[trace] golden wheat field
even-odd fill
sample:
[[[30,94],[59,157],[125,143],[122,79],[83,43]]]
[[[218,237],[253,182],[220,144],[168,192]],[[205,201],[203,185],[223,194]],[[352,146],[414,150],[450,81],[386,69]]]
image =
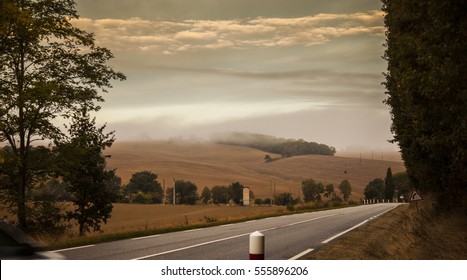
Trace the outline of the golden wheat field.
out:
[[[268,163],[264,161],[265,152],[246,147],[217,144],[207,142],[157,141],[117,142],[109,149],[104,152],[112,157],[108,160],[108,167],[116,170],[117,175],[122,178],[122,183],[127,184],[133,173],[140,171],[151,171],[158,175],[158,181],[168,187],[172,187],[174,179],[179,180],[191,181],[197,185],[199,192],[206,186],[210,188],[217,185],[228,185],[234,182],[239,182],[253,190],[255,197],[263,198],[270,197],[272,193],[291,192],[295,198],[300,194],[301,181],[307,178],[312,178],[316,181],[326,183],[333,183],[336,189],[342,180],[347,179],[352,185],[352,194],[351,199],[357,200],[363,197],[363,191],[368,182],[376,178],[385,178],[387,167],[391,167],[393,174],[405,170],[403,163],[399,160],[392,161],[377,159],[343,156],[323,156],[315,155],[299,156],[273,161]],[[280,155],[270,155],[274,158]]]

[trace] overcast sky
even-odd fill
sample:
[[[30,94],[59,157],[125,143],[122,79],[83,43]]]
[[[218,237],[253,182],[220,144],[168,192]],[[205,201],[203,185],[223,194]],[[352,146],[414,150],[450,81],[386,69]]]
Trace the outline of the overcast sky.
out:
[[[115,83],[109,93],[104,95],[106,101],[98,115],[98,121],[107,122],[110,129],[116,130],[117,140],[140,139],[157,139],[173,137],[196,137],[208,139],[214,133],[232,131],[253,132],[287,138],[296,138],[328,144],[340,150],[353,146],[363,146],[373,149],[398,149],[395,145],[389,144],[387,140],[391,139],[389,108],[381,102],[385,99],[383,82],[386,62],[381,58],[384,52],[385,31],[380,1],[373,0],[177,0],[76,0],[80,19],[73,24],[95,34],[98,45],[109,48],[116,57],[110,62],[114,69],[127,75],[127,81]]]

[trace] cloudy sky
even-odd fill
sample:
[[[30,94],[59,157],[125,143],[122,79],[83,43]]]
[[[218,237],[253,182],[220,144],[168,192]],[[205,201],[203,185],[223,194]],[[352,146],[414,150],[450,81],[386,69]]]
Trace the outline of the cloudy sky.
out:
[[[130,0],[76,0],[79,17],[73,24],[95,34],[98,45],[109,48],[116,57],[110,62],[114,68],[128,76],[125,82],[115,82],[98,115],[98,120],[108,123],[108,128],[116,130],[118,140],[141,139],[156,139],[174,137],[196,137],[208,139],[214,133],[232,131],[253,132],[287,138],[301,138],[334,146],[339,150],[354,146],[363,146],[376,149],[397,147],[387,142],[391,138],[389,109],[381,102],[385,99],[383,82],[386,63],[381,57],[384,52],[385,31],[380,1],[372,0]]]

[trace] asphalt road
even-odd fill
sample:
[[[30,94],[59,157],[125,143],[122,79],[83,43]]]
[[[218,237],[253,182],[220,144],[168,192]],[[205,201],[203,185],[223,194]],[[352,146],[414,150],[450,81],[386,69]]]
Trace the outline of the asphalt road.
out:
[[[353,229],[395,208],[399,204],[374,204],[355,207],[261,219],[252,221],[207,228],[170,233],[112,242],[55,251],[63,255],[68,259],[87,260],[118,260],[139,259],[158,260],[244,260],[249,258],[249,235],[255,231],[261,231],[265,236],[265,258],[275,260],[292,259],[323,246]]]

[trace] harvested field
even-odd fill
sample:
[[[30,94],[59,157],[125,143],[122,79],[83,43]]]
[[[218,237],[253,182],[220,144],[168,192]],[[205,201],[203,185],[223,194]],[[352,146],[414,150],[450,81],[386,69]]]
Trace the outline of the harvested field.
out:
[[[277,160],[268,163],[264,161],[265,152],[245,147],[217,144],[206,142],[184,142],[149,141],[145,142],[116,142],[111,149],[104,151],[112,156],[108,161],[108,168],[116,168],[117,175],[121,177],[124,185],[128,182],[133,173],[140,171],[151,171],[158,175],[158,180],[169,188],[173,183],[173,178],[194,182],[200,192],[205,186],[228,185],[237,181],[251,188],[256,197],[269,197],[275,188],[275,192],[291,192],[296,198],[300,193],[301,181],[307,178],[312,178],[320,182],[333,184],[336,188],[342,180],[346,179],[350,181],[353,191],[351,199],[357,200],[363,197],[363,191],[368,182],[376,178],[384,178],[388,167],[392,168],[392,174],[406,170],[403,163],[395,157],[395,161],[390,161],[356,157],[322,156],[317,155],[299,156]],[[280,156],[271,154],[271,158],[280,158]]]
[[[210,222],[232,220],[248,218],[263,215],[281,213],[285,211],[285,207],[252,207],[230,206],[223,206],[211,205],[207,206],[201,205],[163,205],[123,204],[114,204],[114,208],[111,218],[107,224],[103,225],[102,229],[105,234],[135,231],[160,229],[170,227],[177,227],[198,224],[205,224]]]

